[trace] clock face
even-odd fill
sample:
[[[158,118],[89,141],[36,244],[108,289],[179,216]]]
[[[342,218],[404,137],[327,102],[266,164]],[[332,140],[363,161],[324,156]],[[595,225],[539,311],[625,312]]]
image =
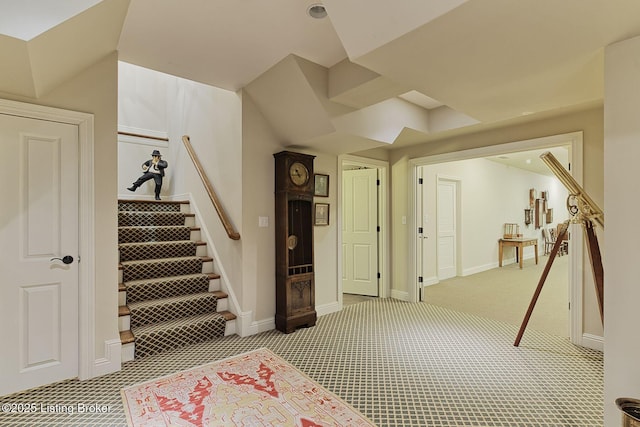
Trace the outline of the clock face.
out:
[[[309,179],[309,172],[306,166],[300,162],[295,162],[291,164],[289,169],[289,173],[291,181],[296,185],[299,186],[305,185]]]

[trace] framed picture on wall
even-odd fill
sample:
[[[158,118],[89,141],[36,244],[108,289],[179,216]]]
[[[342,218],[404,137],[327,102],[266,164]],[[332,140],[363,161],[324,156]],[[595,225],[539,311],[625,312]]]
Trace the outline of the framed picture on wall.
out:
[[[329,203],[315,203],[314,221],[314,225],[319,226],[329,226]]]
[[[314,174],[314,181],[315,187],[314,196],[319,197],[329,197],[329,175],[323,174]]]
[[[542,199],[536,199],[535,202],[535,209],[534,214],[535,228],[538,229],[542,227],[543,225],[544,217],[545,213],[544,206],[544,200]]]

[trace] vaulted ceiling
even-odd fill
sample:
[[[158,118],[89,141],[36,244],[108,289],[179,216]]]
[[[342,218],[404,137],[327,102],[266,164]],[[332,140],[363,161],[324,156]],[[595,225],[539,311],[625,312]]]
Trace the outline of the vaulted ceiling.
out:
[[[323,0],[329,16],[320,20],[309,17],[307,10],[316,0],[32,0],[23,2],[4,2],[0,21],[0,92],[37,98],[117,48],[122,61],[234,91],[243,89],[271,124],[284,143],[337,153],[376,147],[398,147],[510,121],[524,121],[555,112],[577,110],[603,101],[603,47],[640,34],[640,1],[634,0],[405,0],[398,2],[379,0]]]

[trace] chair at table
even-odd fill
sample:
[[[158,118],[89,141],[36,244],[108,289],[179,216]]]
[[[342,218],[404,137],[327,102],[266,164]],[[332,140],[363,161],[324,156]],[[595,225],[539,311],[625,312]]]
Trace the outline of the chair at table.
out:
[[[558,228],[550,228],[552,229],[546,230],[548,234],[550,242],[550,246],[549,251],[551,250],[556,243],[559,233]],[[562,256],[568,254],[568,234],[567,234],[560,245],[557,256]],[[547,243],[545,238],[545,252],[547,249]],[[561,223],[557,226],[560,227]],[[545,232],[543,229],[543,233]]]
[[[544,242],[544,255],[549,255],[555,243],[555,239],[553,239],[551,235],[550,230],[546,230],[544,227],[541,231]]]
[[[568,241],[570,237],[569,231],[567,230],[565,237],[562,242],[559,250],[559,254],[562,255],[567,255],[568,253]],[[560,228],[563,224],[558,224],[556,228],[556,235],[557,237],[560,233]]]

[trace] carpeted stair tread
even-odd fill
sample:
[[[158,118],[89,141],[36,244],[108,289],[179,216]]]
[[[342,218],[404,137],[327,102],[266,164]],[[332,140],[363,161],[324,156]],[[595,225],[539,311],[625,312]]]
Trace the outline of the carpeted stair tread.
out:
[[[215,294],[208,292],[197,294],[192,294],[154,300],[151,300],[128,304],[131,315],[130,321],[132,327],[136,327],[154,323],[158,323],[169,320],[209,313],[217,311],[217,298]]]
[[[170,297],[187,294],[194,294],[208,291],[210,281],[221,278],[218,274],[212,273],[198,273],[194,274],[156,278],[131,281],[121,284],[119,289],[127,292],[127,302],[129,303],[152,299],[156,299]]]
[[[208,256],[194,256],[192,257],[184,257],[168,258],[156,261],[159,262],[176,261],[180,260],[191,259],[198,259],[204,262],[211,261],[214,259]],[[142,264],[149,264],[154,262],[156,260],[136,260],[132,261],[122,262],[119,265],[119,270],[127,266]]]
[[[212,319],[217,319],[222,318],[226,320],[225,313],[217,312],[212,312],[210,313],[202,314],[194,316],[189,316],[176,319],[172,319],[154,324],[131,328],[132,332],[137,340],[140,335],[153,333],[159,331],[172,329],[193,323],[199,323],[206,322]]]
[[[176,276],[202,273],[203,263],[212,261],[212,257],[204,257],[195,256],[191,257],[184,257],[146,260],[126,261],[120,263],[123,273],[123,281],[126,282],[136,280],[169,276]]]
[[[139,327],[132,327],[131,330],[135,338],[135,357],[139,358],[181,347],[187,345],[207,341],[211,339],[224,336],[227,319],[224,314],[215,312],[200,315],[185,317],[147,325]]]
[[[185,240],[190,240],[191,232],[199,230],[197,227],[191,227],[184,225],[176,225],[172,226],[122,226],[118,228],[118,244],[138,242],[182,241]]]
[[[197,251],[197,247],[205,244],[204,242],[187,240],[181,241],[157,242],[146,242],[124,243],[119,245],[120,257],[120,261],[158,259],[195,256]]]
[[[154,211],[181,212],[181,205],[188,205],[190,201],[166,201],[144,200],[127,200],[118,200],[118,211]]]
[[[132,211],[122,211],[118,213],[118,226],[178,226],[185,225],[185,218],[190,215],[180,212],[158,212],[152,211],[148,212]]]

